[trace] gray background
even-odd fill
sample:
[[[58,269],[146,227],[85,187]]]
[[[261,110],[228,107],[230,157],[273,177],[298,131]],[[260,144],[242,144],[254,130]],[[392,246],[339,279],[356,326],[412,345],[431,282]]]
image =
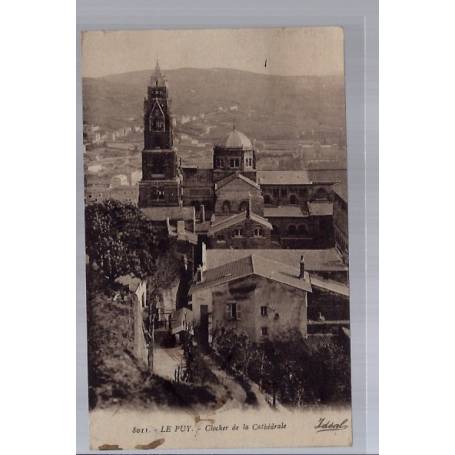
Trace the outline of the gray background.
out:
[[[216,4],[209,0],[167,0],[163,1],[145,0],[78,0],[77,5],[77,154],[76,158],[77,180],[77,309],[77,453],[106,453],[106,451],[89,451],[86,346],[85,273],[82,129],[82,107],[80,69],[80,32],[84,30],[164,28],[212,28],[337,25],[344,28],[348,159],[349,235],[351,306],[353,447],[345,448],[268,449],[268,453],[362,454],[378,453],[378,4],[376,0],[313,1],[283,0],[274,2],[267,0],[242,1],[236,0]],[[191,453],[196,451],[154,449],[153,453]],[[263,449],[228,450],[232,453],[264,453]],[[198,451],[204,453],[222,453],[227,451],[209,449]],[[131,450],[127,453],[139,453],[150,452]]]

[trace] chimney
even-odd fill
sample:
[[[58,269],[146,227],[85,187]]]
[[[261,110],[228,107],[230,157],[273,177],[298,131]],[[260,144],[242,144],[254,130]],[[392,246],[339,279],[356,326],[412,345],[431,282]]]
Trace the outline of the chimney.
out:
[[[300,262],[300,272],[299,277],[300,279],[304,279],[305,265],[304,261],[304,257],[305,256],[301,255]]]
[[[201,220],[204,224],[205,220],[205,208],[204,204],[201,204]]]

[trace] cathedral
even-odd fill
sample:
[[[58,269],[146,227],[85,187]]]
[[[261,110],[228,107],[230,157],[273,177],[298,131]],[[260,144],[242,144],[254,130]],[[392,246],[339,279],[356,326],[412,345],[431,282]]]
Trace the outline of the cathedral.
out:
[[[298,249],[313,249],[330,248],[334,246],[333,210],[333,186],[335,182],[311,180],[305,170],[282,171],[278,170],[257,170],[257,153],[250,139],[234,126],[222,143],[214,145],[212,169],[200,169],[196,166],[183,166],[173,144],[173,125],[167,84],[157,63],[149,84],[144,102],[144,148],[142,152],[142,179],[139,185],[139,206],[152,221],[160,222],[167,226],[169,233],[184,239],[192,238],[192,243],[204,242],[209,249],[271,249],[275,248]]]

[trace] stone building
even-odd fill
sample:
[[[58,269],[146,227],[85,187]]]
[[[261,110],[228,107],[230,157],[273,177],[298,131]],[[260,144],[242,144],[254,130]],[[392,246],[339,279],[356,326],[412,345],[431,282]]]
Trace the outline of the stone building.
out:
[[[272,225],[264,218],[252,212],[251,200],[245,211],[226,217],[220,217],[219,219],[214,216],[209,228],[207,237],[209,248],[230,248],[234,249],[253,248],[271,248],[271,239]]]
[[[147,97],[144,101],[144,149],[142,153],[142,179],[139,185],[139,207],[181,206],[183,193],[182,184],[182,176],[179,159],[176,152],[173,148],[173,126],[168,99],[168,91],[166,82],[157,63],[154,73],[150,81],[147,92]]]
[[[245,176],[238,171],[234,172],[215,183],[215,202],[214,211],[216,215],[228,215],[234,213],[238,213],[246,211],[248,207],[249,201],[251,201],[252,211],[263,216],[264,204],[260,186],[254,181]]]
[[[254,254],[206,271],[199,270],[197,280],[189,291],[193,314],[193,322],[199,343],[209,345],[214,335],[228,329],[246,333],[252,341],[260,342],[266,339],[275,339],[292,329],[298,329],[305,337],[307,333],[307,295],[312,291],[309,275],[302,267],[277,263],[258,255]]]
[[[213,178],[214,182],[221,180],[234,172],[238,172],[256,183],[256,160],[255,151],[250,140],[246,135],[239,131],[234,126],[232,131],[228,136],[224,145],[215,145],[213,152]]]

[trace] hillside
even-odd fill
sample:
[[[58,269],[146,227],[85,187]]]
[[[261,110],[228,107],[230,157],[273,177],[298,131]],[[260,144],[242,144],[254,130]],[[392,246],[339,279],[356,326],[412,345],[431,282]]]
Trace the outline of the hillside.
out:
[[[251,137],[259,140],[292,139],[299,137],[303,131],[337,130],[344,131],[345,123],[345,99],[343,78],[335,76],[316,77],[298,76],[274,76],[227,69],[188,69],[163,70],[169,84],[173,114],[178,118],[184,115],[194,116],[204,114],[206,124],[214,125],[208,137],[215,139],[234,119],[239,128]],[[84,111],[84,122],[98,125],[108,129],[121,127],[133,123],[138,125],[142,124],[142,105],[151,71],[146,70],[97,78],[84,78],[83,83]]]

